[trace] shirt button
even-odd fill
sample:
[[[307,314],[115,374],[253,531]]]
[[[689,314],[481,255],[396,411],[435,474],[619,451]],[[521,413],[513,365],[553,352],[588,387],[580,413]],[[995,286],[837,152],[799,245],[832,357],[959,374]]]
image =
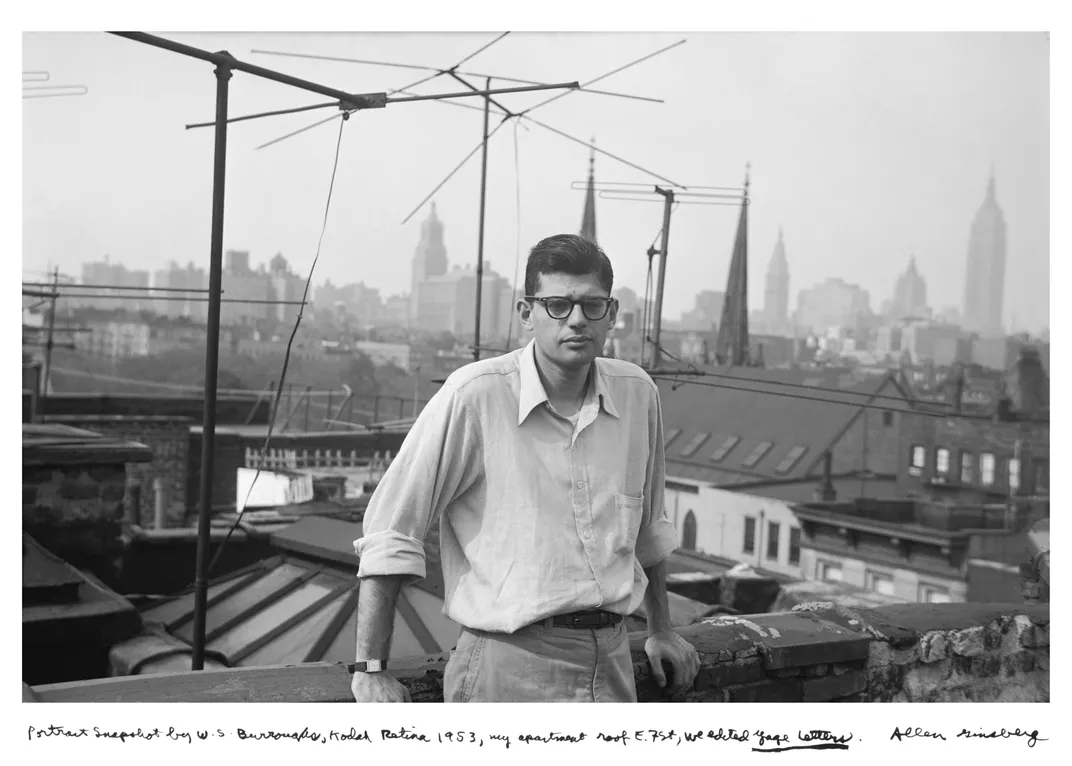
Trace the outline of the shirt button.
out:
[[[577,489],[584,489],[586,485],[585,482],[582,481],[577,483]]]
[[[591,531],[586,529],[583,533],[584,540],[585,539],[590,539],[592,535]]]

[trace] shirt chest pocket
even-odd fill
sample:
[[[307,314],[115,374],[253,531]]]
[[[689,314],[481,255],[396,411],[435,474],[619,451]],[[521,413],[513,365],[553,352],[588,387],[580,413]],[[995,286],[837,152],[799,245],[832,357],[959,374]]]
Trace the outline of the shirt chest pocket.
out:
[[[615,494],[615,507],[614,520],[609,535],[609,542],[611,550],[617,555],[633,555],[642,518],[643,510],[643,498],[622,494]]]

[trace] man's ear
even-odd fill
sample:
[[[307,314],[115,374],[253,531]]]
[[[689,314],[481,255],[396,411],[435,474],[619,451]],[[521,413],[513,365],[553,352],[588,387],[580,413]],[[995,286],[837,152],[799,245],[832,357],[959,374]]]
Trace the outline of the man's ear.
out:
[[[526,300],[522,299],[517,302],[516,308],[521,326],[527,331],[533,331],[532,314],[532,305]]]
[[[609,314],[609,329],[613,330],[616,325],[617,316],[619,305],[617,299],[612,299],[610,303]]]

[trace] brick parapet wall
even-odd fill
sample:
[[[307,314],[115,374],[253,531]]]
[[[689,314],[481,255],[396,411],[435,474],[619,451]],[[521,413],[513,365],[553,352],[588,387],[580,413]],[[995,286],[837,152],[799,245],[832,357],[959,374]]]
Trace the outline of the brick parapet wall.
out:
[[[109,584],[114,584],[118,575],[118,562],[123,550],[121,528],[126,490],[126,467],[123,463],[44,466],[23,466],[23,530],[43,546],[75,567],[89,570]]]
[[[124,501],[134,521],[144,527],[153,527],[155,506],[154,481],[160,479],[164,487],[165,527],[180,527],[185,525],[187,498],[187,468],[189,445],[189,428],[193,421],[186,417],[159,416],[66,415],[49,417],[49,421],[91,430],[105,436],[138,442],[152,449],[152,461],[127,465],[128,490]],[[137,492],[130,490],[137,486]]]
[[[852,611],[829,603],[812,603],[784,612],[754,615],[714,617],[678,630],[700,653],[701,667],[693,689],[671,698],[656,684],[643,649],[645,634],[630,635],[638,697],[641,702],[714,702],[1003,701],[1036,702],[1049,700],[1049,614],[1047,606],[1008,604],[911,604]],[[395,674],[409,689],[415,701],[442,701],[442,672],[447,655],[423,658],[404,658]]]

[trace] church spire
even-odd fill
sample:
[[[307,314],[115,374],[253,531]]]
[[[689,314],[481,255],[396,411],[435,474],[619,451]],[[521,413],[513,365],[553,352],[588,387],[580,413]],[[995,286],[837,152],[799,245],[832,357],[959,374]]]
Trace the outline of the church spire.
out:
[[[580,234],[593,242],[597,242],[596,223],[594,176],[595,148],[595,140],[593,136],[590,147],[589,170],[587,182],[587,188]]]
[[[738,227],[732,255],[722,313],[716,340],[716,356],[721,364],[736,365],[747,365],[750,361],[747,291],[747,260],[748,252],[747,233],[750,175],[750,163],[746,168],[746,175]]]

